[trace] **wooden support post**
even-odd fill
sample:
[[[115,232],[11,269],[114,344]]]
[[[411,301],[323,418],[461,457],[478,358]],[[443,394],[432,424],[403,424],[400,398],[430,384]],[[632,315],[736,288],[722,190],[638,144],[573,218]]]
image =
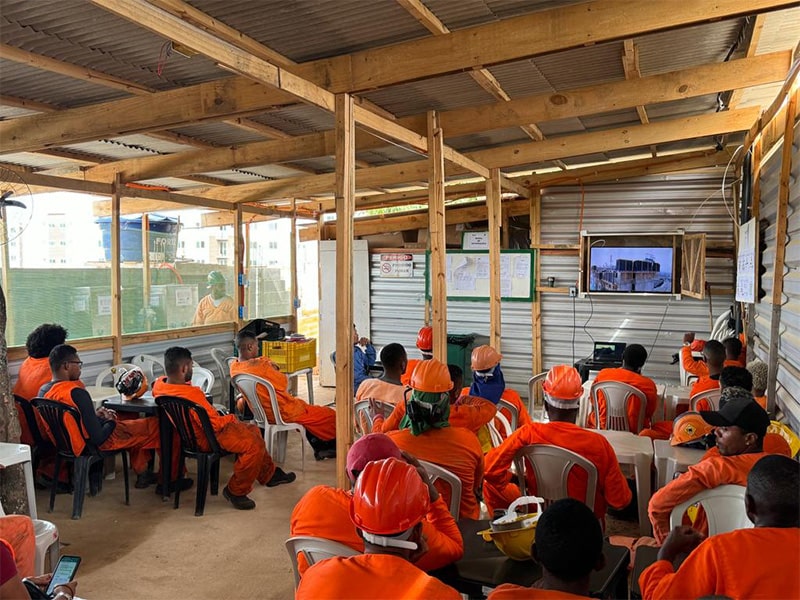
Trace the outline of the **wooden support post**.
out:
[[[6,326],[5,337],[9,346],[15,345],[15,319],[8,316],[11,315],[10,288],[10,253],[7,220],[7,212],[5,207],[0,207],[0,254],[2,254],[2,269],[0,281],[5,295]]]
[[[112,204],[111,217],[111,295],[112,299],[111,314],[112,354],[112,364],[118,364],[122,362],[122,319],[121,296],[121,232],[120,223],[121,201],[121,176],[117,174],[112,187],[111,206]]]
[[[429,111],[427,115],[428,138],[429,192],[428,214],[429,218],[430,280],[431,288],[431,325],[433,329],[433,357],[447,364],[447,329],[446,250],[444,177],[443,134],[440,124],[438,111]]]
[[[234,269],[235,279],[234,288],[236,292],[234,296],[237,304],[236,327],[237,331],[241,328],[243,318],[246,316],[245,295],[245,280],[246,274],[244,258],[246,249],[242,223],[243,213],[241,205],[238,204],[234,212],[235,216],[233,225],[234,239]]]
[[[353,259],[353,216],[355,204],[355,135],[353,98],[348,94],[337,94],[335,100],[335,130],[336,186],[335,190],[336,204],[336,393],[337,486],[347,490],[350,484],[346,471],[346,457],[353,440],[353,400],[354,396],[353,345],[352,335],[353,327],[353,300],[352,281]]]
[[[489,233],[490,296],[489,300],[490,322],[490,345],[500,352],[501,332],[501,313],[500,246],[501,198],[500,175],[499,168],[492,168],[490,178],[486,180],[486,197]]]
[[[501,249],[510,249],[510,219],[511,217],[507,209],[502,209],[501,230]]]
[[[149,215],[145,212],[142,216],[141,230],[142,228],[142,259],[143,305],[142,309],[143,313],[143,321],[144,331],[151,331],[152,327],[152,323],[149,316],[150,304],[151,282],[150,247]]]
[[[777,225],[773,285],[770,342],[768,370],[769,374],[767,393],[767,411],[773,415],[775,410],[780,332],[781,311],[783,300],[783,289],[788,220],[788,206],[790,191],[790,185],[795,121],[798,98],[800,91],[795,90],[788,102],[785,119],[784,140],[782,150],[780,180],[776,221]]]
[[[531,247],[535,249],[534,289],[539,288],[541,260],[541,252],[538,247],[541,243],[541,188],[537,186],[532,189],[530,200],[530,215]],[[542,372],[543,368],[542,353],[541,299],[541,293],[535,291],[532,306],[532,328],[533,332],[532,373],[535,375]]]
[[[290,280],[291,318],[290,323],[293,332],[298,332],[298,313],[299,297],[297,267],[297,227],[296,204],[296,199],[292,198],[292,206],[290,246]]]

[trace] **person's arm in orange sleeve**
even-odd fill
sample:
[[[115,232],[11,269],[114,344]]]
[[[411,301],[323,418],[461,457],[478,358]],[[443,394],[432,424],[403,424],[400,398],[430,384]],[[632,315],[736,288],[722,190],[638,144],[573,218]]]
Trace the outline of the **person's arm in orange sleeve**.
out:
[[[632,500],[632,493],[624,476],[621,470],[615,453],[610,444],[606,440],[606,471],[603,486],[605,499],[610,506],[616,509],[621,509],[626,507]]]
[[[643,598],[655,600],[681,600],[685,598],[697,598],[713,594],[718,588],[718,583],[726,576],[717,572],[718,559],[715,555],[715,543],[711,540],[706,540],[692,550],[676,572],[670,556],[660,552],[658,561],[643,571],[639,578],[639,583]],[[735,577],[732,572],[726,577]]]
[[[514,432],[499,446],[493,449],[484,456],[484,479],[500,491],[510,482],[511,474],[509,470],[512,464],[514,457],[519,449],[525,446],[536,442],[526,435],[526,430],[519,429]]]
[[[380,432],[384,433],[399,429],[400,422],[405,414],[405,402],[398,402],[391,413],[388,418],[384,419],[383,415],[379,413],[374,416],[372,432]]]
[[[704,377],[708,375],[708,368],[704,361],[695,359],[689,346],[682,346],[680,353],[682,366],[687,373],[700,377]]]
[[[423,525],[423,533],[426,537],[429,550],[416,562],[416,566],[425,571],[441,568],[462,558],[464,551],[464,546],[462,537],[455,520],[451,514],[447,505],[439,495],[436,500],[431,504],[430,509],[426,517],[427,526]]]
[[[645,425],[649,422],[655,412],[658,402],[658,394],[656,385],[652,380],[648,380],[644,386],[644,392],[646,397],[645,418]]]
[[[458,410],[459,414],[463,419],[462,426],[474,432],[484,425],[492,421],[497,411],[496,406],[487,400],[479,397],[469,396],[463,396],[456,401],[453,409]],[[459,407],[465,407],[461,410]]]
[[[675,479],[659,490],[651,497],[648,507],[648,514],[653,527],[654,537],[660,545],[670,532],[670,515],[674,507],[692,497],[701,491],[715,486],[709,483],[706,476],[706,463],[702,461],[696,465],[690,466],[687,472]]]

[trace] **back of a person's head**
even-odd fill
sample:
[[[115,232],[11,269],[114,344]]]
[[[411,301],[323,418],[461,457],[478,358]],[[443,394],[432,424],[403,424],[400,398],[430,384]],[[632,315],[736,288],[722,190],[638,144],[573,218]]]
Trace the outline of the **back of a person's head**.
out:
[[[768,384],[768,365],[760,360],[756,359],[747,364],[747,370],[751,373],[753,389],[763,393],[766,389]]]
[[[716,367],[721,367],[725,359],[725,349],[721,342],[714,340],[708,340],[705,345],[703,350],[703,354],[705,357],[708,364],[718,366]]]
[[[755,504],[759,517],[767,516],[771,517],[771,526],[786,527],[800,527],[800,463],[786,456],[775,454],[769,454],[760,459],[750,470],[747,480],[747,493]]]
[[[626,347],[623,353],[623,362],[625,365],[637,370],[643,367],[647,359],[648,354],[644,346],[637,344],[633,344],[626,346]]]
[[[585,578],[595,569],[602,554],[603,536],[599,522],[593,511],[583,503],[570,497],[554,501],[544,512],[537,523],[535,538],[535,547],[536,559],[549,573],[566,582],[573,582]]]
[[[407,356],[405,348],[400,343],[390,343],[382,348],[380,352],[380,361],[385,368],[393,369],[399,369],[404,361],[407,360]]]
[[[241,343],[256,342],[257,344],[257,339],[255,335],[250,331],[246,329],[242,329],[237,333],[236,338],[236,342],[237,346],[243,344]]]
[[[57,346],[65,343],[68,333],[66,329],[60,325],[56,324],[42,324],[31,332],[26,339],[26,349],[29,356],[36,359],[48,357],[53,348]]]
[[[358,476],[368,463],[389,458],[401,458],[401,452],[394,441],[390,437],[383,433],[371,433],[361,437],[354,442],[347,454],[346,463],[346,471],[351,481],[355,481]]]
[[[174,346],[169,348],[165,351],[164,358],[165,371],[167,375],[172,375],[177,373],[185,362],[192,360],[192,355],[189,349],[182,347]]]
[[[54,373],[66,362],[74,357],[77,353],[76,348],[70,345],[64,344],[60,344],[51,349],[48,357],[48,361],[52,372]]]
[[[734,360],[738,360],[742,350],[742,344],[740,340],[736,337],[730,337],[723,340],[722,344],[724,348],[727,358]]]
[[[742,367],[729,366],[722,369],[719,380],[720,384],[720,388],[724,389],[730,387],[738,387],[751,392],[753,388],[753,378],[751,373],[746,369]]]

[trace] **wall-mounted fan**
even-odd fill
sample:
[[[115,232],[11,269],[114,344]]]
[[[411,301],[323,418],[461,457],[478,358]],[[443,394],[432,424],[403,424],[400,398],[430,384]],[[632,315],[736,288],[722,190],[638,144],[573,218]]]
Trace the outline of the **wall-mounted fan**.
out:
[[[32,194],[29,187],[18,173],[7,168],[0,167],[0,245],[13,241],[22,234],[31,221],[33,213],[33,203]]]

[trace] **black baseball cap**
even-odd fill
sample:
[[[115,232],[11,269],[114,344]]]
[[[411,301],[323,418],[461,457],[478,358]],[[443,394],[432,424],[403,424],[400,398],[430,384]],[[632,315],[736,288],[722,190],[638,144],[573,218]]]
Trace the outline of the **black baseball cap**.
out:
[[[726,427],[735,426],[739,427],[747,433],[756,433],[759,437],[764,438],[771,420],[765,410],[752,399],[736,398],[729,401],[718,411],[700,411],[701,417],[710,425],[718,427]]]

